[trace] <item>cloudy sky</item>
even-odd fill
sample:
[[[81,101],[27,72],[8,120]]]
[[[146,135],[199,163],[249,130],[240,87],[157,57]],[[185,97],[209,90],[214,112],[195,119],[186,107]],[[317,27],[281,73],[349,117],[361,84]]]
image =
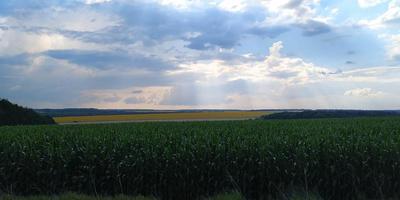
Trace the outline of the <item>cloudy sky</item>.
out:
[[[1,0],[0,5],[0,96],[17,103],[36,108],[90,107],[105,108],[143,108],[166,109],[206,108],[232,108],[247,109],[270,108],[346,108],[369,109],[400,109],[400,0],[189,0]]]

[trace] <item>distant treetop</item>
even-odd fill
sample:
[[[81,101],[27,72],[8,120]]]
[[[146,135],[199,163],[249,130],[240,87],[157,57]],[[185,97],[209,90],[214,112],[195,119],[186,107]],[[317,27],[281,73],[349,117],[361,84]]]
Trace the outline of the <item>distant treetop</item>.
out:
[[[51,117],[45,116],[40,115],[33,110],[28,108],[25,108],[16,104],[14,104],[7,100],[2,98],[0,98],[0,126],[7,125],[25,125],[46,124],[55,124],[54,120]]]
[[[330,118],[342,118],[363,117],[372,117],[395,116],[400,116],[400,112],[398,111],[385,111],[363,110],[304,110],[306,111],[296,112],[280,112],[269,115],[262,116],[262,119],[307,119]]]

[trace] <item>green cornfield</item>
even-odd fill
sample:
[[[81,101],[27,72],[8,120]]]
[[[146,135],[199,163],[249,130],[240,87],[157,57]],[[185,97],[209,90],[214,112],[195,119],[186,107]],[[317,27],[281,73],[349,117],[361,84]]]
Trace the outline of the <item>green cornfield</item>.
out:
[[[379,199],[400,197],[400,118],[395,117],[375,118],[303,120],[279,120],[267,121],[259,120],[196,122],[157,122],[85,125],[0,127],[0,193],[19,195],[53,195],[71,192],[92,195],[115,195],[122,194],[136,196],[140,195],[156,197],[160,199],[197,199],[231,191],[237,191],[248,199],[279,199],[289,195],[291,191],[300,190],[306,194],[311,193],[320,195],[323,199]]]

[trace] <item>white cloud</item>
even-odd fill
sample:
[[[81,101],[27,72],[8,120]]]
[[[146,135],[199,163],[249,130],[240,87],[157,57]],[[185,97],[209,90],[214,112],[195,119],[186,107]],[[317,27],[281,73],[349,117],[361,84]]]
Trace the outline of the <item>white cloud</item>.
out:
[[[269,48],[269,52],[270,56],[279,57],[281,56],[280,52],[283,47],[283,45],[282,41],[279,41],[275,43]]]
[[[317,15],[317,11],[316,7],[320,6],[320,1],[318,0],[260,0],[260,1],[268,11],[269,11],[270,15],[266,21],[269,24],[280,24],[284,23],[288,24],[293,23],[304,23],[310,19],[324,22],[328,19]]]
[[[376,91],[370,88],[357,88],[355,89],[349,90],[344,93],[345,96],[360,97],[377,97],[383,95],[383,92],[379,91]]]
[[[330,11],[331,15],[336,16],[339,12],[340,9],[338,8],[332,8]]]
[[[198,76],[201,75],[201,80],[207,82],[211,80],[220,78],[225,79],[225,81],[241,79],[251,81],[275,80],[284,82],[287,84],[302,84],[316,81],[325,77],[332,72],[326,68],[315,66],[314,64],[305,62],[301,58],[289,57],[282,55],[281,51],[283,47],[283,43],[279,40],[269,48],[270,54],[262,61],[255,61],[247,63],[232,64],[219,60],[208,61],[185,64],[180,65],[180,69],[168,72],[172,75],[183,73],[196,73]]]
[[[390,59],[395,60],[400,60],[400,34],[398,35],[394,35],[390,36],[390,43],[387,47],[388,51],[388,55]]]
[[[5,25],[8,20],[6,17],[0,17],[0,25]]]
[[[388,26],[393,25],[399,24],[400,18],[400,0],[392,0],[389,4],[386,12],[376,18],[372,20],[361,20],[359,23],[362,25],[367,26],[374,29],[379,28],[383,28]]]
[[[371,54],[374,48],[366,49],[357,42],[344,42],[347,36],[337,35],[344,32],[351,36],[354,32],[341,29],[340,25],[332,27],[331,20],[340,23],[343,13],[335,19],[343,4],[334,4],[337,8],[325,4],[321,5],[319,0],[178,0],[152,0],[146,1],[116,0],[106,5],[84,5],[105,3],[111,0],[77,0],[82,4],[52,4],[44,9],[23,10],[0,17],[0,89],[5,95],[21,99],[34,106],[55,103],[60,107],[71,106],[110,108],[180,108],[187,106],[201,108],[277,108],[355,106],[364,103],[374,109],[375,103],[392,108],[398,98],[389,98],[400,85],[400,66],[388,67],[385,62],[380,62],[378,67],[367,68],[361,64],[372,65],[376,61],[364,62],[358,61]],[[355,55],[348,55],[354,63],[353,69],[341,71],[309,61],[315,59],[320,63],[331,63],[324,55],[319,59],[318,54],[343,51],[354,50]],[[367,22],[372,25],[389,26],[397,21],[399,5],[393,1],[383,15],[376,19]],[[395,35],[384,38],[388,41],[388,57],[395,59],[399,58],[400,36]],[[111,57],[144,55],[131,62],[141,66],[135,69],[129,62],[123,67]],[[268,46],[270,51],[265,58],[260,57],[263,42],[271,42],[272,39],[278,41]],[[370,88],[381,88],[385,98],[352,98],[356,95],[378,96],[383,94]],[[328,49],[322,49],[320,42],[331,37],[333,45]],[[366,41],[357,35],[348,37],[360,41]],[[306,44],[304,52],[298,52],[300,44]],[[320,37],[303,38],[321,33],[328,33]],[[291,42],[288,50],[280,40]],[[49,50],[68,50],[63,52],[46,52]],[[160,64],[154,64],[151,60],[161,60]],[[368,29],[371,36],[377,33]],[[348,58],[338,56],[340,61]],[[291,56],[301,54],[308,57]],[[372,5],[372,1],[363,1],[368,3]]]
[[[365,8],[372,7],[387,1],[388,0],[358,0],[358,3],[361,8]]]
[[[388,97],[385,93],[371,89],[374,85],[381,84],[397,85],[400,84],[400,67],[380,67],[362,68],[343,71],[337,70],[332,70],[328,68],[319,66],[297,57],[289,57],[282,52],[284,46],[283,42],[279,41],[272,44],[269,49],[270,54],[261,61],[255,61],[243,62],[234,64],[225,62],[221,60],[211,60],[192,63],[182,64],[178,70],[174,70],[167,73],[171,76],[178,76],[176,75],[195,77],[190,80],[197,85],[192,90],[199,92],[198,96],[205,96],[222,95],[226,95],[225,101],[219,105],[199,104],[204,107],[233,108],[264,108],[268,107],[281,108],[294,108],[298,107],[311,108],[382,108],[389,105],[384,103],[379,99],[373,102],[365,102],[364,106],[357,104],[353,97],[357,96],[372,97],[378,97],[384,95]],[[231,93],[217,85],[224,83],[233,82],[238,81],[245,82],[245,88],[238,89]],[[362,84],[372,87],[370,88],[357,88],[343,93],[343,88],[353,87]],[[214,90],[203,90],[198,88],[209,88],[210,86]],[[199,97],[198,103],[205,102]],[[243,102],[247,102],[244,107]],[[394,103],[390,101],[390,106]]]
[[[387,44],[386,45],[386,51],[387,57],[391,60],[400,60],[400,34],[396,35],[383,34],[379,36],[379,37],[385,40]]]
[[[327,76],[331,71],[326,68],[317,66],[312,63],[305,62],[304,60],[300,58],[283,56],[281,52],[284,44],[280,41],[275,43],[274,43],[270,49],[270,55],[266,57],[264,61],[256,65],[258,69],[262,69],[266,72],[264,74],[266,78],[274,78],[278,79],[283,80],[290,84],[299,84],[317,81]],[[253,68],[253,66],[249,68]]]

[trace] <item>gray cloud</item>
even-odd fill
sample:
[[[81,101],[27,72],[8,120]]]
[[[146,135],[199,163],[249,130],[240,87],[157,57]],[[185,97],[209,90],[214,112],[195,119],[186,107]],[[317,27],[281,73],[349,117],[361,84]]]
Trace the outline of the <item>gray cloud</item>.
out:
[[[308,36],[313,36],[317,35],[331,32],[332,28],[327,24],[326,23],[314,20],[307,20],[306,22],[298,25],[299,29],[300,27],[303,32],[303,35]]]
[[[149,57],[137,54],[128,54],[124,52],[114,52],[94,51],[72,50],[51,50],[44,53],[46,55],[58,59],[68,60],[69,62],[81,65],[103,69],[116,68],[139,68],[156,71],[159,70],[167,70],[175,67],[171,64],[163,61],[157,58],[153,57]]]
[[[133,86],[140,87],[167,85],[174,80],[164,74],[164,70],[171,69],[164,66],[153,66],[159,68],[151,69],[145,62],[128,65],[129,63],[140,59],[134,58],[121,58],[127,60],[117,61],[120,57],[112,53],[111,56],[97,52],[68,50],[61,50],[59,51],[51,51],[35,54],[21,54],[13,56],[0,57],[0,96],[4,98],[8,98],[22,104],[37,107],[72,107],[81,105],[87,102],[95,101],[95,99],[82,95],[82,91],[92,90],[115,89],[122,89]],[[116,96],[111,96],[103,99],[104,102],[115,102],[121,100]],[[137,67],[142,67],[148,72],[144,73],[131,73]],[[125,68],[121,69],[112,66],[113,63],[118,64],[118,61]],[[132,94],[140,94],[141,90],[134,90]],[[40,60],[40,65],[34,63],[35,60]],[[88,71],[91,67],[95,67],[95,71]],[[67,59],[70,63],[60,62]],[[99,59],[97,62],[91,59]],[[79,65],[73,65],[69,63],[77,64]]]
[[[155,3],[150,3],[136,2],[132,4],[109,3],[104,5],[98,5],[101,10],[106,11],[120,17],[123,21],[120,26],[115,26],[95,32],[86,32],[64,31],[63,34],[86,41],[101,43],[133,43],[137,41],[144,41],[148,45],[152,45],[152,41],[157,41],[157,43],[164,40],[177,39],[183,40],[189,42],[188,48],[199,50],[208,50],[216,47],[231,48],[238,44],[240,39],[247,34],[273,38],[289,29],[285,27],[260,27],[255,23],[263,21],[266,17],[265,10],[258,8],[253,8],[240,14],[234,13],[211,7],[203,8],[199,8],[191,12],[178,10]],[[192,37],[187,37],[187,33],[199,33],[199,35]]]
[[[97,11],[119,17],[123,21],[118,25],[112,25],[101,30],[95,31],[74,31],[67,28],[61,29],[38,26],[28,27],[30,26],[19,27],[31,32],[51,32],[60,34],[87,42],[91,42],[103,44],[119,43],[120,44],[130,44],[140,41],[144,42],[148,47],[154,45],[164,40],[178,39],[189,42],[188,48],[199,50],[208,50],[216,47],[227,48],[231,48],[238,44],[242,37],[248,34],[264,37],[274,38],[290,29],[284,26],[275,26],[267,27],[256,25],[265,20],[267,14],[266,10],[259,7],[254,6],[241,13],[233,13],[216,8],[210,7],[198,8],[190,12],[175,9],[170,7],[166,7],[154,2],[144,2],[138,1],[132,4],[121,1],[112,1],[106,4],[101,4],[90,6],[81,3],[84,1],[72,1],[69,3],[62,1],[55,1],[51,3],[46,3],[31,0],[22,7],[28,9],[39,5],[41,9],[53,7],[56,5],[63,7],[72,8],[84,7],[95,8]],[[9,7],[22,9],[18,3],[0,3],[0,9],[2,5],[8,9]],[[21,19],[29,16],[36,9],[31,9],[33,11],[23,11],[24,15]],[[186,33],[200,33],[195,37],[187,37]],[[18,14],[12,13],[15,17]]]
[[[291,0],[285,5],[283,6],[286,8],[295,8],[299,6],[303,3],[304,0]]]

